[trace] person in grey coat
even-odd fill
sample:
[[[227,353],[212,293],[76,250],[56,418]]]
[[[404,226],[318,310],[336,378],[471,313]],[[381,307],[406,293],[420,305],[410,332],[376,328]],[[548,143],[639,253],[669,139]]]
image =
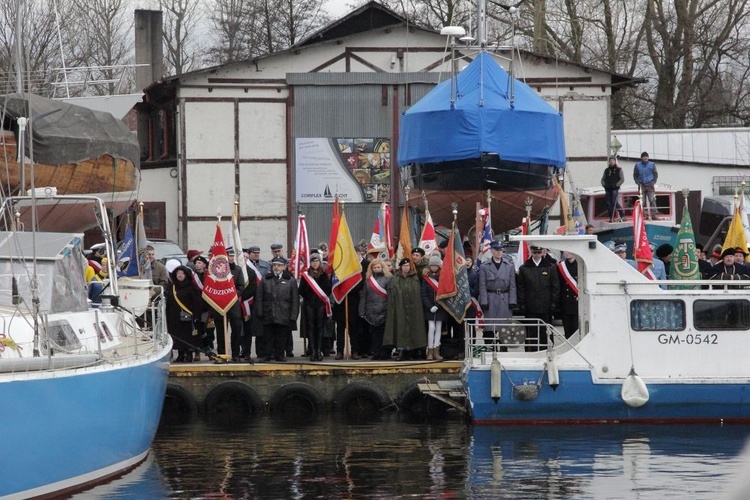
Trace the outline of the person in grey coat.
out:
[[[262,279],[256,295],[256,309],[260,314],[260,318],[264,325],[264,334],[269,341],[274,359],[281,362],[286,362],[286,339],[290,332],[295,329],[300,307],[298,288],[295,278],[286,270],[287,262],[283,257],[275,257],[271,260],[272,270]],[[271,360],[266,356],[260,360],[266,362]]]
[[[358,309],[359,315],[364,321],[367,327],[367,331],[371,338],[372,360],[385,360],[390,358],[389,353],[385,353],[383,347],[383,341],[388,303],[387,287],[392,275],[382,259],[374,259],[370,263],[366,273],[365,283],[361,291],[361,296]]]
[[[515,308],[517,303],[517,296],[515,267],[511,257],[504,254],[504,247],[502,241],[493,241],[490,246],[491,252],[491,259],[480,266],[479,271],[479,302],[485,317],[489,320],[498,319],[507,319],[513,316],[511,309]],[[485,325],[484,334],[485,339],[491,339],[495,337],[495,330],[499,330],[499,326],[490,325]],[[492,341],[485,340],[486,344]]]

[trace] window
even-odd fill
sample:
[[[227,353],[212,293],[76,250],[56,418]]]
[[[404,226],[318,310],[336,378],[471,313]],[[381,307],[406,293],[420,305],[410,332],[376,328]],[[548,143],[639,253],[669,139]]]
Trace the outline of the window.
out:
[[[697,330],[746,330],[750,329],[750,302],[746,300],[722,300],[718,301],[700,300],[696,300],[693,305],[694,325]]]
[[[685,305],[683,301],[677,300],[635,300],[630,303],[631,326],[633,330],[640,331],[680,331],[685,329]]]

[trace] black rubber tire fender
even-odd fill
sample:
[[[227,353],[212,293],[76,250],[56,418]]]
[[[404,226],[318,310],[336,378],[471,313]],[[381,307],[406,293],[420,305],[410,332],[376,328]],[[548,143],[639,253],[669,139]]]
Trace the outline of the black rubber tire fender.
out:
[[[264,403],[255,390],[247,384],[239,381],[227,381],[221,383],[212,389],[207,395],[204,403],[205,411],[214,414],[228,412],[230,404],[244,413],[254,416],[262,414],[264,407]]]
[[[334,408],[338,411],[349,413],[350,412],[357,412],[364,414],[382,411],[392,406],[393,401],[383,388],[372,382],[356,381],[348,384],[337,392],[333,400]]]
[[[282,415],[290,404],[297,404],[301,409],[306,409],[312,415],[320,413],[324,409],[325,405],[324,400],[319,392],[309,384],[301,382],[292,382],[281,386],[274,392],[269,401],[269,413],[273,415]]]
[[[190,390],[185,388],[180,385],[172,383],[167,383],[165,395],[164,411],[181,414],[193,414],[197,413],[198,407],[198,402],[196,397]]]

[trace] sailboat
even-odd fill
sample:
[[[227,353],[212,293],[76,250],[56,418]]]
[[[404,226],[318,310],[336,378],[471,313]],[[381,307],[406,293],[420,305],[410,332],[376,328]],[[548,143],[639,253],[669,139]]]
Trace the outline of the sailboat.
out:
[[[55,194],[75,194],[100,196],[115,216],[124,213],[135,199],[140,179],[140,155],[137,139],[122,121],[105,112],[91,110],[83,107],[30,94],[11,94],[0,97],[0,111],[2,115],[2,128],[0,132],[0,153],[6,162],[0,172],[0,179],[4,192],[13,195],[25,195],[32,184]],[[93,226],[96,220],[84,214],[72,212],[60,221],[66,226],[55,226],[59,230],[83,231]],[[31,127],[26,126],[19,118],[30,117]],[[29,160],[33,150],[34,170],[32,175]],[[25,137],[30,130],[29,139]]]
[[[116,277],[116,255],[107,207],[101,198],[84,195],[58,195],[53,188],[37,190],[35,182],[34,145],[25,126],[29,115],[18,116],[14,124],[7,113],[3,122],[17,129],[19,144],[29,144],[28,154],[0,169],[4,172],[16,168],[27,175],[31,195],[6,197],[0,209],[0,423],[4,452],[0,458],[0,499],[61,495],[102,481],[142,462],[147,456],[159,422],[166,389],[172,342],[166,331],[163,292],[146,277],[121,284]],[[110,279],[104,281],[104,289],[96,301],[88,300],[82,232],[47,231],[44,222],[64,221],[77,213],[84,214],[101,230],[108,260],[104,266]],[[24,95],[18,102],[31,103],[31,120],[44,121],[34,116],[36,97]],[[94,158],[98,155],[96,135],[88,141]],[[53,112],[48,119],[65,116]]]

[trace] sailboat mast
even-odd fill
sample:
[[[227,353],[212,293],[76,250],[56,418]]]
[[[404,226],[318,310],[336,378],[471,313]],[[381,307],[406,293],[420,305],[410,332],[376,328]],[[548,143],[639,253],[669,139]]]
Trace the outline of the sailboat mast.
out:
[[[17,0],[16,5],[17,10],[16,13],[16,23],[15,30],[16,28],[15,44],[16,62],[15,66],[16,72],[16,89],[20,95],[23,91],[22,62],[23,61],[22,38],[22,31],[23,27],[22,22],[22,15],[21,11],[23,4],[23,0]]]
[[[481,48],[485,48],[486,44],[486,4],[485,0],[477,0],[477,40]]]

